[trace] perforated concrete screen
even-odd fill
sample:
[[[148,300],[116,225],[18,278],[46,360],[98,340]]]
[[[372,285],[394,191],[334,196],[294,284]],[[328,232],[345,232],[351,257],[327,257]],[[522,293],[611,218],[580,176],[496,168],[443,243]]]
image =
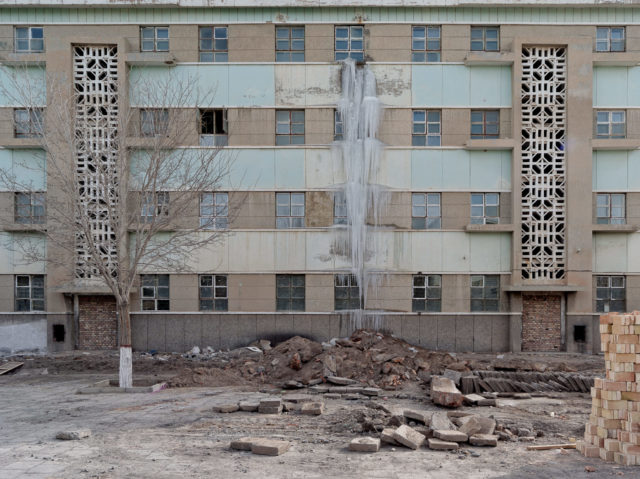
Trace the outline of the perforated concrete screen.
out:
[[[73,71],[75,97],[76,171],[77,186],[83,217],[90,219],[88,231],[78,233],[76,244],[76,276],[80,278],[89,278],[96,275],[98,271],[95,264],[91,259],[89,245],[85,238],[87,234],[93,235],[93,241],[89,242],[98,248],[102,257],[114,272],[117,259],[115,236],[110,219],[110,213],[115,212],[118,201],[117,192],[118,119],[117,50],[115,46],[74,46]]]
[[[565,277],[565,244],[566,212],[565,189],[566,171],[565,154],[566,110],[566,49],[561,47],[523,47],[522,52],[522,77],[521,92],[522,114],[522,172],[521,176],[522,212],[521,238],[522,244],[522,279],[541,280],[559,280]]]

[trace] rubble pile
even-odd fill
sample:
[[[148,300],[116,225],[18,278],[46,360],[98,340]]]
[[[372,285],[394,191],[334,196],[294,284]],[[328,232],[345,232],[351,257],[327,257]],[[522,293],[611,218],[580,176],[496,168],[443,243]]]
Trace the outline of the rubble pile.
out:
[[[604,379],[596,377],[594,386],[591,391],[592,399],[592,411],[584,435],[585,441],[578,444],[578,448],[586,457],[599,457],[606,461],[612,461],[624,465],[640,465],[640,311],[629,314],[620,314],[610,313],[600,317],[601,346],[604,353],[606,375]]]

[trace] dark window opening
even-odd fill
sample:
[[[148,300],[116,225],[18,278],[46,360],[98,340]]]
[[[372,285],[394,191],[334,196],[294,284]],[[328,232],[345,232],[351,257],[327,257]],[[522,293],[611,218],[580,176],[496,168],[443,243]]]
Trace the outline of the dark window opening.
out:
[[[64,342],[65,340],[65,333],[66,335],[65,326],[62,324],[54,324],[53,327],[53,338],[54,342]]]
[[[581,343],[585,343],[586,341],[586,326],[584,325],[574,325],[573,330],[573,336],[574,342]]]

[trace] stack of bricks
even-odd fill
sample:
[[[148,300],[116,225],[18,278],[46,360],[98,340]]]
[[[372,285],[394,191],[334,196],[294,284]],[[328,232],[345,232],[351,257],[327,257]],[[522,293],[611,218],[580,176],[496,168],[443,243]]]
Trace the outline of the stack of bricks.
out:
[[[592,411],[584,435],[585,441],[578,444],[578,448],[586,457],[599,457],[606,461],[612,461],[624,465],[640,465],[640,311],[629,314],[619,314],[611,313],[600,317],[601,346],[604,353],[606,375],[605,379],[597,378],[591,391],[592,399]]]

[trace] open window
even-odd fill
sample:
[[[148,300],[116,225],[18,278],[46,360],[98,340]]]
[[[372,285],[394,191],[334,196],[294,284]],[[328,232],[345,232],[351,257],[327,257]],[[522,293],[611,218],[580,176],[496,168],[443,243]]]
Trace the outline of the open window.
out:
[[[200,146],[227,146],[228,142],[228,131],[227,110],[223,109],[204,109],[200,111]]]

